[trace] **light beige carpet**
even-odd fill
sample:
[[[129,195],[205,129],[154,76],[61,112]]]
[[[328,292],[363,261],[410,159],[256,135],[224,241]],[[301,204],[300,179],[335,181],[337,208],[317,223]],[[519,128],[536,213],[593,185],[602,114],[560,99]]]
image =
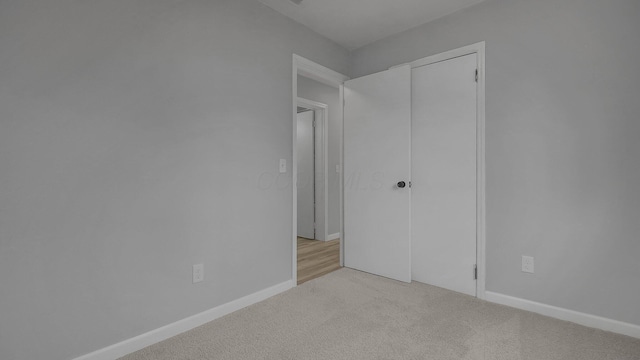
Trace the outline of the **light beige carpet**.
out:
[[[602,331],[483,301],[442,289],[418,283],[406,284],[347,269],[341,269],[284,293],[122,358],[127,360],[236,359],[343,359],[347,360],[396,359],[505,359],[512,360],[525,359],[548,360],[558,359],[595,360],[613,360],[640,359],[640,340]]]

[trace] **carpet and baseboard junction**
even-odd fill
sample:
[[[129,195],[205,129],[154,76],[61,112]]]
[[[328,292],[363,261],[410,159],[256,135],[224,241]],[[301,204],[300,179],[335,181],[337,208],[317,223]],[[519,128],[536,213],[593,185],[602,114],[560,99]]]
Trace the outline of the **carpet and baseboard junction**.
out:
[[[415,282],[408,284],[344,268],[268,299],[126,356],[121,360],[192,360],[289,359],[293,360],[318,359],[341,359],[348,360],[394,359],[555,360],[640,360],[640,339],[599,330],[488,302],[443,289]]]

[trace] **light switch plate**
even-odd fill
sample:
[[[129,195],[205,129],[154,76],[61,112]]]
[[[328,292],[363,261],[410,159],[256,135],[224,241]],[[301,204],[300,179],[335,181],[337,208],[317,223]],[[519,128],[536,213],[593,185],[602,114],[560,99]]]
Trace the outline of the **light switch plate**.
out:
[[[522,272],[529,273],[534,273],[534,258],[530,256],[522,256]]]
[[[280,159],[279,166],[279,172],[282,173],[286,173],[287,171],[287,164],[286,159]]]
[[[203,281],[204,279],[204,268],[203,264],[194,264],[193,267],[193,284],[198,283]]]

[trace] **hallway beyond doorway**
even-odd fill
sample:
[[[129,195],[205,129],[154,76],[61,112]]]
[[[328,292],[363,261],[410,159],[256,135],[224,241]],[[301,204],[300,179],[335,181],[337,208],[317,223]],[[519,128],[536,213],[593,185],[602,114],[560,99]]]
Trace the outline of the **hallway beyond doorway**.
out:
[[[297,284],[299,285],[310,280],[323,276],[340,268],[340,239],[328,241],[309,240],[298,236],[297,241],[297,249],[298,253],[297,258]]]

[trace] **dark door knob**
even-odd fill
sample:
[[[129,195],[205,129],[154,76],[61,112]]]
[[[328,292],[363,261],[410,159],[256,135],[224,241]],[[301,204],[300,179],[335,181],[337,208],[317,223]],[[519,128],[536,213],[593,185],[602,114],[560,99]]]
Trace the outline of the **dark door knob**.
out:
[[[400,188],[404,188],[406,187],[406,183],[403,181],[401,181],[397,183],[397,187]]]

